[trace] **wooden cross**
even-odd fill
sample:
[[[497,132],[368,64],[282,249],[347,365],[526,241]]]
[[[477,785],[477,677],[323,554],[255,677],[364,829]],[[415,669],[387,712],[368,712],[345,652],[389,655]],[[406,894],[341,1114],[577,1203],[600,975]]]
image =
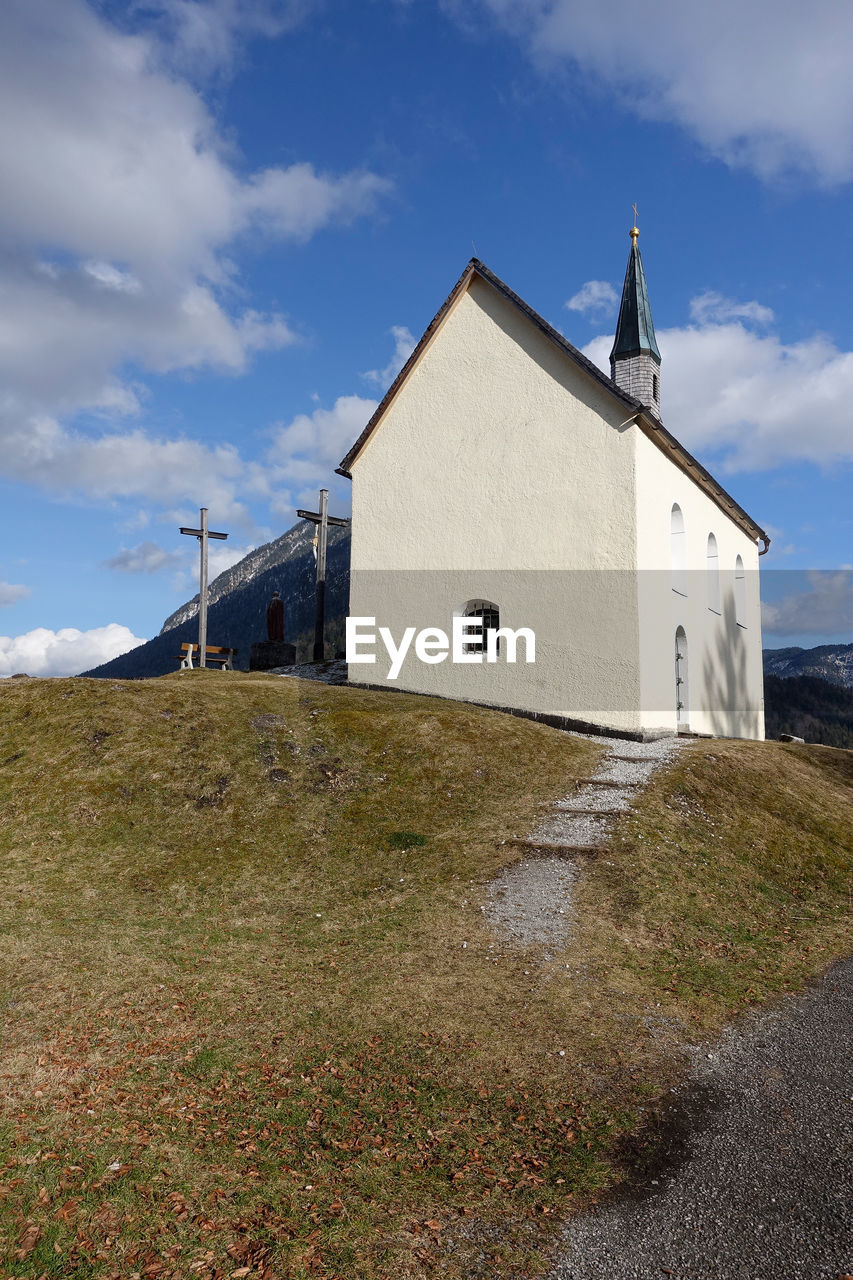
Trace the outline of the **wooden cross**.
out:
[[[181,527],[180,534],[198,537],[200,548],[200,580],[199,603],[199,666],[206,667],[207,627],[208,589],[208,539],[227,540],[227,533],[208,531],[208,508],[200,508],[200,528],[196,529]]]
[[[328,491],[321,488],[319,504],[320,509],[317,513],[297,509],[297,516],[318,525],[315,539],[317,560],[316,577],[316,599],[315,632],[313,651],[313,661],[322,662],[325,658],[324,634],[325,614],[326,557],[328,525],[348,527],[351,520],[328,515]]]

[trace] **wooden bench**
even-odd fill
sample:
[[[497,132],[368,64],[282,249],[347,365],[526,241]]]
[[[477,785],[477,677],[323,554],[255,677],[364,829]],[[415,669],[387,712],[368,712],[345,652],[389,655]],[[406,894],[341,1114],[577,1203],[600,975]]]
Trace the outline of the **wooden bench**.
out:
[[[205,666],[216,663],[224,670],[234,670],[233,659],[237,653],[237,649],[209,645],[205,645]],[[194,669],[193,655],[199,656],[199,645],[195,643],[184,642],[181,646],[182,652],[175,656],[180,660],[180,669]]]

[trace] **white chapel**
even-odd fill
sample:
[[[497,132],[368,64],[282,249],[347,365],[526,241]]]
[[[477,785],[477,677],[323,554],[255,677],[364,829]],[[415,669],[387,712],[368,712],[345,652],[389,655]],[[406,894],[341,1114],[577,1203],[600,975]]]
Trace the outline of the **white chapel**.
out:
[[[466,630],[465,661],[409,651],[392,681],[380,650],[375,665],[349,664],[349,680],[486,704],[562,726],[587,727],[641,739],[682,732],[760,739],[764,734],[758,557],[770,547],[767,534],[663,425],[661,367],[635,226],[608,378],[476,258],[468,265],[338,471],[352,480],[351,617],[373,618],[397,637],[408,627],[452,629],[454,617],[482,617],[487,628],[501,629],[489,652],[476,629]],[[535,661],[529,661],[525,640],[504,636],[523,627],[535,634]]]

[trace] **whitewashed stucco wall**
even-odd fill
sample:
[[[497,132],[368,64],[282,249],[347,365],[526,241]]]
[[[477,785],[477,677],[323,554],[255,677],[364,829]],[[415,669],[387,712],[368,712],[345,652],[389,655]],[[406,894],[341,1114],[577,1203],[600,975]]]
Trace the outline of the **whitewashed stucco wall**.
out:
[[[360,519],[353,519],[352,565],[355,569],[377,567],[412,569],[624,567],[635,555],[634,511],[631,503],[633,455],[620,407],[595,380],[578,369],[513,306],[477,277],[462,295],[353,466],[353,498]]]
[[[404,625],[450,627],[452,615],[473,597],[493,600],[500,605],[502,626],[534,626],[537,638],[536,666],[426,666],[408,660],[395,686],[632,728],[636,726],[640,692],[636,593],[623,571],[635,562],[634,450],[620,406],[592,378],[573,366],[518,310],[475,277],[410,376],[353,466],[352,615],[376,616],[399,635]],[[382,665],[350,667],[350,679],[381,683]],[[612,591],[611,571],[619,571],[620,591]]]
[[[393,687],[561,716],[627,731],[675,732],[674,635],[679,623],[687,631],[691,730],[736,736],[763,737],[760,621],[756,545],[631,422],[617,400],[559,351],[529,320],[487,284],[474,276],[354,463],[350,615],[375,617],[399,638],[406,626],[451,628],[452,617],[472,598],[497,602],[503,626],[534,628],[537,639],[536,665],[426,666],[410,655]],[[689,568],[687,597],[673,594],[670,577],[670,510],[677,501],[686,521]],[[704,581],[707,532],[717,536],[721,571],[721,616],[709,612]],[[733,569],[738,552],[745,562],[748,599],[746,628],[734,623]],[[355,682],[384,683],[388,662],[380,645],[375,666],[350,665],[349,676]]]
[[[750,738],[764,737],[758,545],[646,437],[636,429],[636,486],[643,728],[675,730],[674,661],[676,628],[682,625],[687,637],[687,678],[689,705],[689,726],[692,731]],[[679,582],[682,592],[673,591],[670,538],[671,510],[676,502],[682,510],[685,529],[687,569]],[[708,534],[715,534],[719,568],[719,612],[711,609],[706,557]],[[735,612],[734,575],[737,555],[743,557],[747,607],[740,626]]]

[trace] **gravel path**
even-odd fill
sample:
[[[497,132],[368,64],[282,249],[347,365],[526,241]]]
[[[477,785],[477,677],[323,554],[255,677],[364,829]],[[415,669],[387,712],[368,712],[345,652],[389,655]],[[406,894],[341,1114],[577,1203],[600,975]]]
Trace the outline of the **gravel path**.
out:
[[[647,783],[654,771],[669,761],[683,745],[683,740],[672,738],[643,743],[594,737],[590,739],[604,744],[608,750],[595,772],[590,775],[590,782],[603,781],[625,785],[601,787],[581,785],[579,789],[557,803],[551,813],[533,832],[531,840],[542,841],[544,848],[549,843],[572,845],[605,844],[613,826],[613,818],[585,815],[573,815],[564,811],[569,808],[586,808],[627,810],[640,787]]]
[[[580,734],[609,748],[590,780],[624,784],[620,786],[583,785],[556,803],[528,839],[539,848],[504,872],[490,884],[484,915],[499,936],[524,946],[558,947],[569,938],[573,919],[570,893],[579,873],[576,863],[562,849],[575,846],[605,846],[617,819],[607,814],[571,814],[568,809],[583,809],[627,811],[638,792],[658,767],[668,762],[683,745],[683,740],[669,738],[643,743]],[[548,855],[549,846],[561,846],[561,854]]]
[[[652,1280],[669,1275],[675,1280],[833,1280],[853,1274],[853,1075],[850,1050],[853,1019],[853,961],[835,964],[818,986],[728,1030],[710,1055],[704,1052],[686,1083],[673,1093],[669,1116],[673,1133],[687,1129],[686,1143],[673,1142],[673,1166],[646,1177],[643,1185],[571,1223],[552,1280]]]
[[[491,883],[485,916],[503,939],[525,946],[536,944],[553,947],[559,946],[568,934],[571,922],[571,890],[580,872],[573,861],[553,858],[526,859],[506,869]]]
[[[285,677],[317,681],[322,683],[340,685],[347,683],[347,664],[342,658],[319,663],[304,663],[273,668],[265,673]]]

